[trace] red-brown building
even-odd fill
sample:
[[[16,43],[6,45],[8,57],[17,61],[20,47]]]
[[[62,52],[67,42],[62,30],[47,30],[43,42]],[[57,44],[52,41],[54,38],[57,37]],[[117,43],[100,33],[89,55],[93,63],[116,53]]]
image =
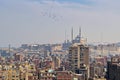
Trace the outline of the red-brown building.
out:
[[[56,79],[59,80],[72,80],[73,76],[72,78],[72,73],[68,71],[56,71]]]
[[[23,55],[19,53],[18,53],[14,55],[16,61],[22,61],[23,59]]]

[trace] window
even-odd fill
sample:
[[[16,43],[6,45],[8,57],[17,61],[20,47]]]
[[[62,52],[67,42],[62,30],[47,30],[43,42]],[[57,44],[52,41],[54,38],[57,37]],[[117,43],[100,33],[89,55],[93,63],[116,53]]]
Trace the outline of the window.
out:
[[[79,60],[75,60],[75,63],[79,62],[77,61]]]
[[[83,53],[80,53],[81,58],[83,55]]]

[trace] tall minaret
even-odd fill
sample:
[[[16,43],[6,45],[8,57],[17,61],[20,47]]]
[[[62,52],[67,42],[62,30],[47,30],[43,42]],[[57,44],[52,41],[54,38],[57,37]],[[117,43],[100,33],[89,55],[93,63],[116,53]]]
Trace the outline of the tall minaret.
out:
[[[66,28],[65,31],[65,44],[67,42],[66,35]]]
[[[81,43],[81,27],[79,27],[79,39]]]
[[[11,45],[9,43],[8,47],[9,45],[9,54],[11,58],[11,52],[10,51]]]
[[[71,33],[71,41],[73,44],[73,28],[72,26]]]

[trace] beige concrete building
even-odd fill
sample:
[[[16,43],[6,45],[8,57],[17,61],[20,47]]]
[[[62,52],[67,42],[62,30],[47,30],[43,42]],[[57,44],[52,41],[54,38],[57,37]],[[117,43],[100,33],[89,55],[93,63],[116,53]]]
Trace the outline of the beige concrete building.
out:
[[[52,68],[55,69],[59,68],[60,66],[60,62],[61,64],[60,58],[59,58],[55,56],[52,57],[53,61],[53,65]]]
[[[9,70],[4,71],[2,76],[4,77],[1,79],[8,80],[20,80],[19,76],[19,72],[20,71],[11,69]]]
[[[82,68],[83,63],[85,66],[89,66],[89,47],[87,45],[79,44],[73,44],[69,49],[69,64],[71,68],[70,68],[74,73],[78,68],[79,70],[81,66]]]
[[[68,70],[72,70],[70,71],[80,74],[84,74],[84,76],[89,76],[89,48],[86,44],[76,43],[72,45],[69,49],[69,63],[70,69]]]

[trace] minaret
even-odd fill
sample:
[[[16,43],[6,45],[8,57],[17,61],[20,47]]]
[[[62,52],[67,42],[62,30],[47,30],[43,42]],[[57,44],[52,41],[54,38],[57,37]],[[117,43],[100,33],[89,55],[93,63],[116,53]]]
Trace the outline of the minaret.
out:
[[[9,45],[9,54],[11,58],[11,54],[10,51],[11,45],[9,43],[8,47]]]
[[[79,39],[81,43],[81,27],[79,27]]]
[[[66,35],[66,28],[65,31],[65,44],[67,42]]]
[[[73,45],[73,28],[72,26],[71,35],[71,41]]]

